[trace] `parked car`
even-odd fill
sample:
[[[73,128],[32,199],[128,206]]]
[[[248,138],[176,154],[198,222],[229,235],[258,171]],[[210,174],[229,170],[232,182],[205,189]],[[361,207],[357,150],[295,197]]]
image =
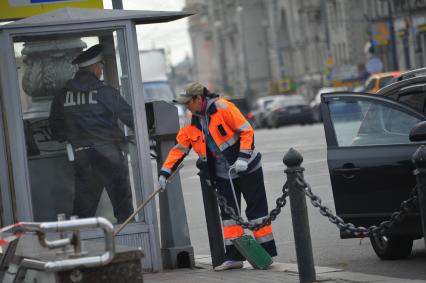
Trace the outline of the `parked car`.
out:
[[[251,115],[250,110],[249,104],[246,98],[232,98],[234,99],[229,99],[229,101],[235,104],[235,105],[245,117],[253,127],[253,115]]]
[[[402,73],[398,71],[394,71],[392,72],[386,72],[373,74],[367,79],[365,83],[364,92],[373,93],[375,93],[380,89],[390,84],[395,81],[397,77]]]
[[[294,94],[292,95],[284,95],[277,99],[272,102],[265,116],[266,122],[268,128],[277,127],[282,125],[299,124],[303,124],[312,123],[312,112],[309,106],[302,95]]]
[[[280,95],[272,95],[270,96],[266,96],[258,98],[255,102],[252,108],[250,113],[251,113],[255,129],[256,128],[262,128],[266,127],[266,122],[265,115],[273,101],[280,98],[282,96]]]
[[[324,87],[320,89],[319,89],[314,98],[310,103],[310,107],[312,112],[313,120],[315,122],[321,122],[322,120],[320,105],[321,103],[321,93],[325,93],[346,90],[348,89],[345,87]]]
[[[425,98],[426,76],[420,76],[396,82],[381,90],[379,95],[373,95],[366,93],[353,93],[345,92],[322,94],[321,99],[321,104],[327,147],[327,159],[335,205],[336,212],[344,221],[352,223],[357,226],[369,227],[373,225],[379,225],[382,221],[389,220],[393,212],[399,211],[401,203],[409,197],[410,192],[415,186],[416,180],[413,174],[414,166],[411,160],[413,154],[425,141],[418,141],[414,142],[410,140],[410,131],[421,122],[426,121],[425,108]],[[381,259],[396,259],[406,257],[411,254],[413,240],[423,237],[419,212],[415,210],[410,212],[402,222],[395,225],[384,235],[376,235],[370,238],[374,250]],[[355,236],[345,231],[340,231],[341,238],[354,238]],[[337,111],[345,106],[347,111]],[[352,107],[355,103],[359,107]]]

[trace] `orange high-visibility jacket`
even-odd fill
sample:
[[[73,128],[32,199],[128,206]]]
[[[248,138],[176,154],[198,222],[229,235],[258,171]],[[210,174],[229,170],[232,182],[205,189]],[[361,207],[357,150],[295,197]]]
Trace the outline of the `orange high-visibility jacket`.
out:
[[[237,159],[243,159],[249,161],[249,169],[252,168],[260,162],[260,155],[254,149],[254,133],[253,129],[249,123],[234,104],[224,99],[219,98],[215,98],[215,101],[208,108],[206,112],[209,121],[208,130],[221,153],[225,156],[229,164],[233,164]],[[202,161],[207,161],[207,155],[206,138],[202,130],[200,118],[192,114],[191,123],[181,128],[176,137],[177,144],[171,149],[166,160],[161,168],[160,175],[167,177],[176,169],[179,164],[189,152],[192,147]]]

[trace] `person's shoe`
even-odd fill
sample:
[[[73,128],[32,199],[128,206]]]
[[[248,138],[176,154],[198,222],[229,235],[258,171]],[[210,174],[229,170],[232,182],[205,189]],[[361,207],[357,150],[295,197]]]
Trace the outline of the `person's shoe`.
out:
[[[243,261],[239,261],[227,260],[220,265],[215,267],[214,270],[217,271],[222,271],[232,269],[239,269],[243,267]]]

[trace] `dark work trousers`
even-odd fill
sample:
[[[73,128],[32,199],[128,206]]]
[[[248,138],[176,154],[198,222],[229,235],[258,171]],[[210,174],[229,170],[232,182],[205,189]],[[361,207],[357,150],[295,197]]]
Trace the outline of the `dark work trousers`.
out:
[[[97,146],[93,148],[85,149],[75,152],[74,171],[75,169],[75,185],[74,208],[73,214],[80,218],[91,217],[95,216],[96,211],[103,189],[105,187],[112,204],[115,217],[119,224],[123,222],[133,213],[132,200],[129,179],[127,161],[124,154],[118,146],[114,144],[107,144],[105,145]]]
[[[240,209],[241,209],[241,195],[243,196],[246,202],[246,207],[245,214],[248,220],[257,219],[268,215],[268,207],[264,183],[262,167],[261,167],[255,171],[248,174],[242,174],[240,177],[233,179],[234,188]],[[216,183],[219,194],[226,198],[228,206],[234,208],[235,212],[238,213],[236,207],[232,190],[229,180],[217,177],[216,179]],[[244,258],[233,245],[229,246],[226,246],[225,260],[244,260]],[[276,241],[272,240],[261,244],[271,256],[276,256],[277,254],[275,242]],[[221,216],[222,220],[227,220],[231,219],[229,215],[225,213],[221,207]]]

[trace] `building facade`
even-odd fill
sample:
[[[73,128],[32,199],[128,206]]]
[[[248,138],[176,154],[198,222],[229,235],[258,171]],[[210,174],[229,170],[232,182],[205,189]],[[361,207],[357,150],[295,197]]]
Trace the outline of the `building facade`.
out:
[[[384,70],[405,70],[424,67],[426,66],[426,0],[375,0],[371,1],[365,0],[365,9],[364,13],[368,16],[370,29],[370,38],[374,48],[374,52],[383,62]]]
[[[194,54],[194,78],[231,97],[246,97],[250,100],[268,94],[300,92],[311,99],[317,89],[326,84],[337,82],[344,83],[351,80],[357,82],[367,75],[366,66],[371,55],[380,58],[383,64],[383,71],[395,69],[407,69],[426,66],[426,0],[250,0],[187,0],[187,9],[198,11],[197,15],[190,18],[190,32]]]

